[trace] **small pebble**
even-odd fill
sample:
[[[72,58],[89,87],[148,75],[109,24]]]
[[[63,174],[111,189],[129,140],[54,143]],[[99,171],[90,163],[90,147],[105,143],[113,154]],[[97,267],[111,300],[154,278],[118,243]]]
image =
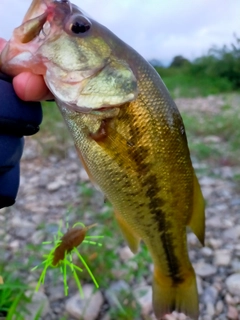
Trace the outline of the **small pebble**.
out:
[[[215,314],[215,310],[214,305],[210,302],[209,301],[206,305],[206,311],[207,315],[212,316]]]
[[[198,262],[200,263],[194,264],[194,267],[196,274],[203,278],[212,276],[212,275],[216,274],[217,270],[215,266],[202,262]]]
[[[233,295],[240,296],[240,273],[236,274],[233,274],[226,279],[226,285],[229,292]]]
[[[224,307],[223,301],[221,300],[219,300],[216,304],[216,309],[215,307],[216,313],[216,315],[218,315],[223,311]]]
[[[142,314],[144,315],[148,315],[152,310],[152,287],[150,286],[143,286],[145,287],[140,287],[135,289],[133,292],[134,295],[137,301],[141,307]]]
[[[238,309],[237,311],[236,307],[229,305],[228,308],[227,317],[232,320],[236,320],[240,319],[238,317],[239,313],[238,315]]]
[[[121,248],[119,253],[120,257],[121,258],[123,262],[125,262],[132,258],[133,256],[134,258],[134,255],[128,246],[124,246],[126,247]]]
[[[220,249],[222,250],[216,250],[214,253],[214,264],[217,266],[228,266],[230,264],[231,260],[231,256],[232,256],[230,251],[225,249]]]
[[[74,296],[73,296],[66,301],[66,311],[73,317],[77,319],[82,318],[85,320],[94,320],[98,319],[98,316],[102,305],[104,301],[102,294],[98,289],[95,293],[94,290],[95,290],[94,286],[90,285],[85,285],[84,284],[83,289],[84,298],[81,298],[78,291]]]
[[[213,254],[213,250],[211,248],[207,247],[203,247],[201,250],[202,255],[206,257],[211,257]]]

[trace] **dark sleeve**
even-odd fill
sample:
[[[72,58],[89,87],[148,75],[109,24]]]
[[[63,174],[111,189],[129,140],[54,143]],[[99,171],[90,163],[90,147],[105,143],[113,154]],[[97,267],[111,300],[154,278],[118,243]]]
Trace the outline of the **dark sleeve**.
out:
[[[42,112],[40,103],[36,102],[24,102],[17,97],[13,89],[10,79],[0,73],[0,208],[12,205],[15,201],[19,185],[20,167],[20,160],[23,152],[24,140],[23,136],[35,134],[39,130],[39,126],[42,120]]]

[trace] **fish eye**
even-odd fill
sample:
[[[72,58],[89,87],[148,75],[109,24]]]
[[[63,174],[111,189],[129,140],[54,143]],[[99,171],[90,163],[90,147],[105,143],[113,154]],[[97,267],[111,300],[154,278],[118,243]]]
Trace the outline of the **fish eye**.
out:
[[[87,32],[91,27],[91,22],[86,18],[82,16],[77,16],[79,17],[75,17],[75,18],[70,25],[70,29],[73,33],[78,35],[79,34],[83,34]]]

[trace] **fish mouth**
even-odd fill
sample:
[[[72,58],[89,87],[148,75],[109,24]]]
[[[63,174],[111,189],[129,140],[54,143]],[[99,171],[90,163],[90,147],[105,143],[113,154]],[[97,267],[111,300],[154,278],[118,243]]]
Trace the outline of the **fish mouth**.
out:
[[[0,70],[12,76],[15,76],[22,71],[32,71],[29,63],[32,59],[37,47],[37,42],[40,40],[44,40],[51,31],[50,25],[48,21],[48,12],[46,11],[40,15],[34,18],[26,21],[21,25],[14,29],[12,37],[7,43],[3,49],[0,55]],[[18,65],[21,64],[21,66]]]
[[[58,16],[58,20],[62,23],[64,17],[72,13],[72,5],[70,1],[66,0],[44,0],[40,7],[36,9],[33,5],[32,9],[31,7],[25,16],[22,25],[15,29],[13,34],[14,38],[18,40],[21,44],[26,44],[38,37],[42,40],[44,40],[46,36],[50,35],[51,27],[51,20],[56,20],[55,17]]]
[[[37,0],[33,2],[25,16],[21,25],[14,29],[12,37],[3,49],[0,55],[0,69],[4,72],[12,76],[16,75],[21,71],[31,71],[30,62],[33,56],[43,41],[47,39],[47,37],[52,35],[57,36],[56,30],[58,26],[54,26],[53,20],[58,17],[59,22],[63,22],[63,16],[72,12],[72,6],[70,1],[63,0],[59,1],[55,0],[42,0],[41,3]],[[45,72],[45,68],[37,68],[35,71],[36,74],[42,74],[43,69]],[[22,64],[21,68],[18,68],[19,62]]]
[[[46,27],[44,31],[44,26],[47,22],[47,18],[48,14],[49,13],[45,12],[43,14],[39,16],[27,21],[20,26],[15,29],[13,34],[14,38],[14,39],[18,41],[18,43],[26,44],[30,42],[40,35],[42,31],[45,36],[49,33],[47,32],[46,31]]]

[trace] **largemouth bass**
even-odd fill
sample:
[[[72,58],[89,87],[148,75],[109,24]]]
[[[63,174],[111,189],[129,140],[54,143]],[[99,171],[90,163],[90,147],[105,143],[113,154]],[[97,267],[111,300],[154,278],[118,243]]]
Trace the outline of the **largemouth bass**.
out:
[[[89,17],[77,7],[66,0],[34,0],[25,17],[22,25],[14,30],[12,37],[1,54],[1,68],[3,72],[13,76],[22,71],[29,70],[34,73],[43,75],[47,85],[54,96],[74,140],[80,158],[93,183],[100,188],[112,204],[121,230],[132,251],[137,252],[140,239],[144,241],[150,252],[154,263],[153,286],[153,307],[156,317],[160,320],[165,314],[177,310],[197,320],[198,314],[198,297],[194,270],[188,258],[186,235],[186,227],[190,226],[202,244],[204,243],[204,200],[191,162],[184,125],[178,110],[163,82],[155,70],[135,51],[106,28]]]

